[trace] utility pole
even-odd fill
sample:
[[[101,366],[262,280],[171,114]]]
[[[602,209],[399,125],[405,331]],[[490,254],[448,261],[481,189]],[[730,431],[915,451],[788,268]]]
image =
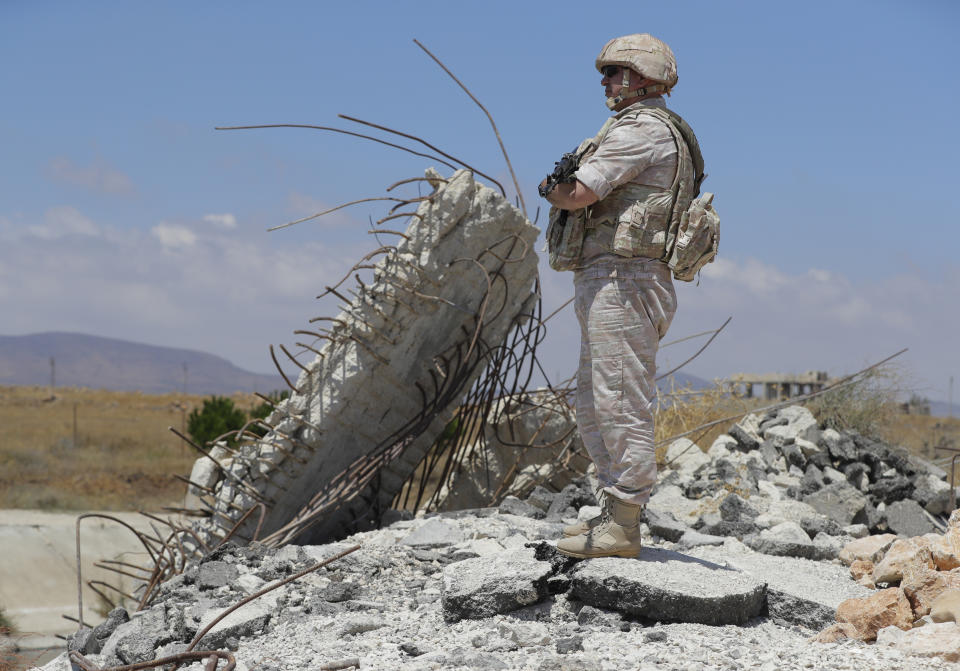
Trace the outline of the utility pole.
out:
[[[186,362],[182,362],[183,375],[182,398],[180,405],[181,413],[181,433],[185,435],[187,430],[186,413],[186,398],[188,374],[188,366]],[[180,439],[181,455],[183,455],[185,448],[183,440]]]
[[[50,392],[51,396],[54,396],[55,382],[55,358],[51,356],[49,360],[50,364],[51,373],[50,382]]]
[[[954,380],[953,376],[949,376],[948,399],[948,417],[951,418],[953,417],[953,386]]]

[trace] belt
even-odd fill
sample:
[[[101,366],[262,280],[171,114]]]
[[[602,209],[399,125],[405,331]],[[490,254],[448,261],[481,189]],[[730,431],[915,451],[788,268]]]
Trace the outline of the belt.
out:
[[[575,279],[590,279],[613,278],[651,280],[657,279],[662,280],[670,280],[672,275],[669,266],[661,260],[642,257],[636,257],[631,259],[626,259],[622,262],[600,261],[584,268],[575,270]]]

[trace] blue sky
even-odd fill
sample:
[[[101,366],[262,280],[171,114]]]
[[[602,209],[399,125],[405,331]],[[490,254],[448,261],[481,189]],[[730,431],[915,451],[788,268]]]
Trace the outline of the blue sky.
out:
[[[734,372],[826,370],[840,374],[910,346],[902,361],[910,382],[921,394],[945,399],[948,376],[960,373],[957,347],[960,232],[952,202],[956,161],[960,8],[949,0],[810,2],[642,2],[588,7],[582,3],[298,2],[0,2],[0,307],[0,334],[11,335],[51,330],[77,331],[215,352],[250,370],[269,371],[268,343],[289,342],[311,316],[331,313],[312,298],[371,247],[367,219],[382,216],[382,208],[352,208],[313,223],[267,234],[267,228],[349,200],[378,195],[393,181],[421,174],[428,161],[354,138],[308,130],[214,131],[216,125],[305,122],[363,131],[335,116],[342,112],[418,135],[505,182],[508,174],[483,113],[411,42],[419,38],[463,80],[494,115],[513,161],[532,218],[538,203],[535,186],[559,155],[599,128],[607,114],[593,59],[607,38],[630,32],[650,32],[669,42],[678,57],[680,81],[668,103],[697,130],[722,223],[721,257],[695,286],[679,286],[680,308],[668,339],[715,327],[732,314],[728,330],[687,371],[708,378]],[[572,314],[563,314],[543,350],[550,374],[571,374],[576,348]],[[571,277],[543,269],[546,310],[571,296]],[[687,354],[668,347],[660,365],[679,362]]]

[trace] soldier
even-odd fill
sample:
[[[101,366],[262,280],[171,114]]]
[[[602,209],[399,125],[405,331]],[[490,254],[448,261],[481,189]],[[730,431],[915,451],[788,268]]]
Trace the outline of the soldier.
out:
[[[576,410],[578,427],[585,446],[596,467],[602,505],[601,516],[565,528],[557,550],[572,557],[635,556],[641,548],[639,520],[656,478],[652,405],[655,395],[655,359],[660,339],[666,334],[678,304],[668,263],[673,209],[689,206],[690,184],[699,189],[702,162],[693,132],[680,134],[679,125],[690,128],[665,106],[664,97],[677,82],[676,62],[669,46],[647,33],[614,38],[604,46],[596,60],[608,106],[614,113],[596,137],[583,142],[576,152],[577,168],[572,181],[557,183],[549,177],[541,185],[541,192],[552,205],[548,237],[552,268],[574,271],[575,308],[581,330],[580,362],[577,377]]]

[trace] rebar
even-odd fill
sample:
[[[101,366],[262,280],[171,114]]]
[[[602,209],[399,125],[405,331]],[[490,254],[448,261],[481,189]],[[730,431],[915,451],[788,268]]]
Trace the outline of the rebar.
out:
[[[290,127],[291,128],[301,128],[322,130],[344,134],[366,139],[398,149],[416,155],[434,160],[450,168],[455,170],[456,166],[435,156],[418,152],[407,147],[385,141],[379,138],[337,128],[321,126],[300,124],[267,124],[263,125],[240,126],[222,127],[215,127],[215,130],[237,130]]]
[[[278,361],[272,343],[269,347],[270,356],[275,366],[289,388],[295,393],[299,393],[299,389],[294,385],[290,381],[286,374],[283,370]]]
[[[486,108],[460,80],[448,69],[446,65],[423,45],[417,39],[412,40],[428,55],[458,84],[486,115],[492,127],[503,155],[515,187],[516,194],[520,202],[522,211],[525,217],[528,215],[522,193],[511,162],[499,132],[492,116]]]
[[[501,183],[489,175],[476,169],[465,162],[443,151],[419,137],[380,125],[343,114],[338,114],[338,117],[356,123],[401,136],[418,142],[447,158],[459,164],[473,173],[481,176],[496,185],[504,196],[506,195],[505,190]]]
[[[361,545],[355,545],[331,557],[258,591],[222,612],[196,634],[187,648],[187,652],[191,651],[207,633],[228,615],[257,598],[321,568],[359,549]]]

